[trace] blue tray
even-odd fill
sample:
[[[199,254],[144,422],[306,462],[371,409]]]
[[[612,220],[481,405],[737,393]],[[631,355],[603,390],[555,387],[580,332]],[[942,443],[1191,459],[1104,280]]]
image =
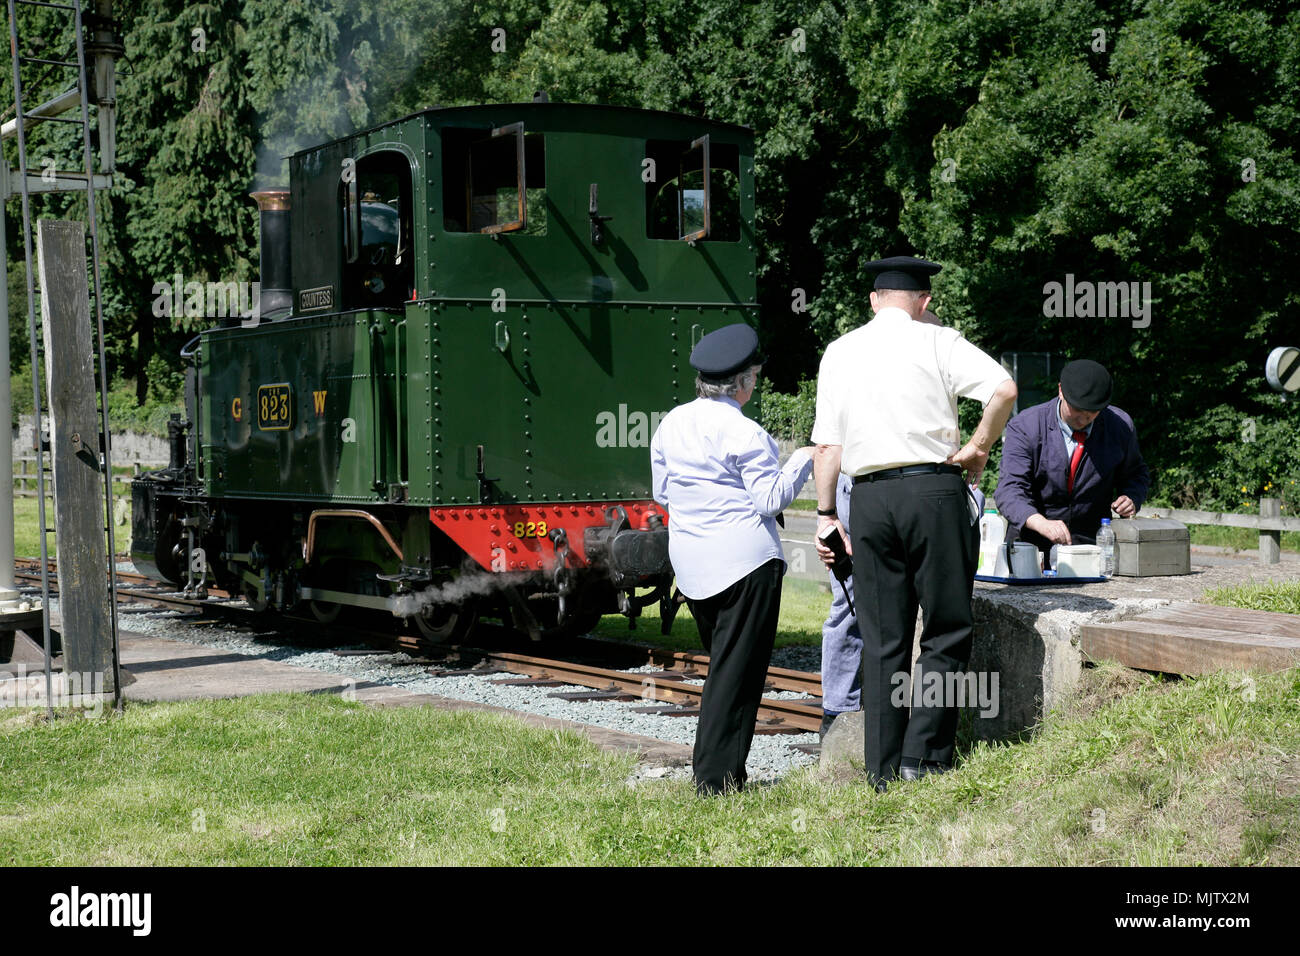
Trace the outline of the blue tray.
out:
[[[976,574],[974,580],[989,583],[995,583],[1016,586],[1037,586],[1072,585],[1092,583],[1103,583],[1108,579],[1104,577],[1070,577],[1052,576],[1029,578],[1004,577]]]

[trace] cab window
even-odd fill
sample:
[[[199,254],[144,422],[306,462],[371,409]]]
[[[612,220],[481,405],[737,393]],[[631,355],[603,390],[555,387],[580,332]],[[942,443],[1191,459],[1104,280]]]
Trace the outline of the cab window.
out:
[[[653,161],[654,181],[646,182],[646,218],[648,238],[681,241],[740,241],[739,149],[735,145],[712,143],[708,134],[694,140],[652,140],[646,142],[646,159]]]
[[[353,178],[340,183],[340,204],[343,221],[343,297],[345,309],[370,308],[398,308],[415,295],[411,168],[406,156],[393,150],[366,155],[355,163]]]
[[[442,132],[444,230],[450,232],[487,234],[510,233],[533,236],[545,235],[547,223],[545,151],[543,134],[527,133],[521,122],[492,129],[444,128]]]

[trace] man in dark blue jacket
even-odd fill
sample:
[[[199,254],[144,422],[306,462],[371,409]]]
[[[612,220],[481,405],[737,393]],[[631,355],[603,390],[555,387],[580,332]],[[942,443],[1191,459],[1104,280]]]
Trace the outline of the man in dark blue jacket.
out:
[[[1054,544],[1094,544],[1100,521],[1114,511],[1121,517],[1133,517],[1146,499],[1149,483],[1148,471],[1139,451],[1134,422],[1123,410],[1109,406],[1113,384],[1109,373],[1098,363],[1088,360],[1071,361],[1062,370],[1057,398],[1025,410],[1010,421],[1005,432],[999,482],[995,492],[996,506],[1009,523],[1008,534],[1047,550]]]

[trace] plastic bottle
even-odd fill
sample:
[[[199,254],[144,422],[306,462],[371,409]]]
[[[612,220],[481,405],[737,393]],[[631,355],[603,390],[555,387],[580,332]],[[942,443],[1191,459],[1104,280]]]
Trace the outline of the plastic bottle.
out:
[[[1101,575],[1108,578],[1113,576],[1115,567],[1115,557],[1114,557],[1116,537],[1109,518],[1102,518],[1101,525],[1095,541],[1101,550]]]

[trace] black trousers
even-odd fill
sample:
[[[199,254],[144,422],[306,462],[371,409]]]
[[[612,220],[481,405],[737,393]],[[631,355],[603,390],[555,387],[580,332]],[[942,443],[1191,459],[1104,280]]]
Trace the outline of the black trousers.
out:
[[[710,657],[709,670],[704,686],[693,758],[693,771],[697,789],[702,795],[743,788],[747,776],[745,768],[775,636],[779,613],[784,561],[773,558],[713,597],[688,601],[704,648]]]
[[[934,695],[918,696],[929,675],[963,671],[970,653],[972,633],[971,600],[978,545],[978,527],[970,522],[969,496],[961,475],[935,473],[856,483],[852,491],[850,515],[858,622],[863,642],[862,704],[865,724],[864,754],[867,776],[877,785],[897,777],[902,758],[951,763],[957,718],[956,702],[943,695],[943,705],[935,706]],[[909,678],[918,603],[924,612],[920,655],[915,666],[919,688],[913,689]],[[953,685],[944,677],[944,689]]]

